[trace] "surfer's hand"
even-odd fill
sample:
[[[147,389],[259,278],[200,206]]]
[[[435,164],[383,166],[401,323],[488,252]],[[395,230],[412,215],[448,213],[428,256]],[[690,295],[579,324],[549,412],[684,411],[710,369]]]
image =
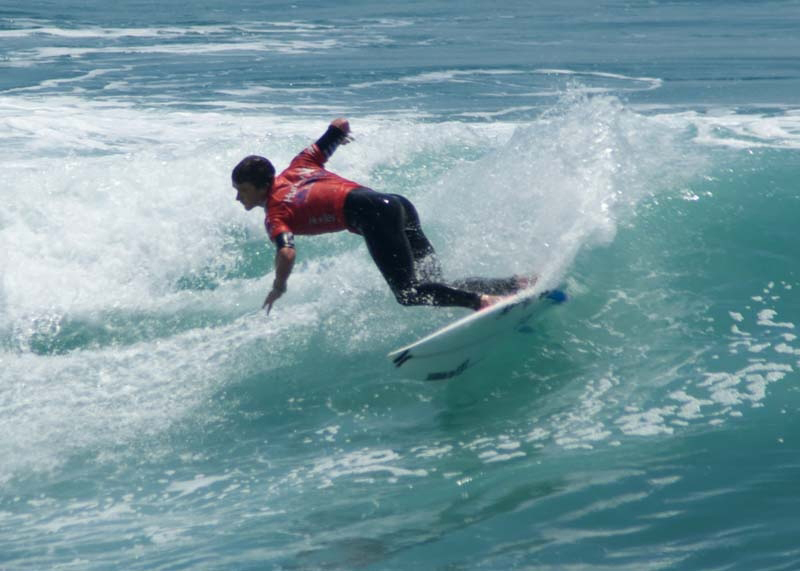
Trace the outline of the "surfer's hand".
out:
[[[268,315],[274,302],[278,299],[287,291],[287,282],[288,278],[291,273],[295,258],[295,250],[293,245],[284,245],[277,250],[275,261],[275,276],[270,293],[266,296],[262,309],[266,306]]]
[[[267,308],[267,314],[269,314],[275,301],[281,297],[285,291],[285,287],[283,290],[276,289],[274,286],[267,296],[262,306],[262,309]]]
[[[331,126],[335,127],[342,131],[345,136],[340,144],[345,145],[353,141],[350,129],[349,122],[346,118],[337,118],[331,122]]]

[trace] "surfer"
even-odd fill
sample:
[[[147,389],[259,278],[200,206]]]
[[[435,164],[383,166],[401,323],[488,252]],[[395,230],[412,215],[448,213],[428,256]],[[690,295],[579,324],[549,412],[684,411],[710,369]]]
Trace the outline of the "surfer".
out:
[[[276,245],[275,278],[263,305],[269,313],[273,305],[287,290],[287,282],[295,261],[294,235],[312,235],[346,230],[363,236],[370,254],[398,301],[403,305],[457,306],[479,310],[490,306],[506,296],[531,285],[535,279],[518,276],[504,279],[473,278],[445,284],[434,249],[422,231],[418,214],[412,203],[403,196],[377,192],[326,170],[324,165],[338,147],[351,141],[349,122],[343,118],[333,120],[325,133],[314,143],[298,154],[286,169],[276,177],[272,163],[264,157],[253,155],[244,158],[232,171],[232,183],[237,192],[236,198],[247,211],[260,206],[266,210],[266,228],[269,238]]]

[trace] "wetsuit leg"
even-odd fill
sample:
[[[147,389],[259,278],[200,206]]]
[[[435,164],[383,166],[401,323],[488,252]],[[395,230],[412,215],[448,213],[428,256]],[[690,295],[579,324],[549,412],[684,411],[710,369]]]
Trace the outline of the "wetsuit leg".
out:
[[[435,251],[433,247],[423,232],[417,210],[409,200],[400,195],[393,194],[403,205],[406,215],[405,232],[409,240],[413,254],[416,272],[422,281],[436,281],[443,282],[443,273]],[[474,277],[447,282],[449,286],[459,289],[481,294],[500,295],[510,295],[520,290],[520,285],[516,277],[502,278],[488,278]]]
[[[349,193],[345,203],[345,214],[348,225],[362,234],[372,257],[399,302],[404,305],[457,306],[478,309],[480,305],[480,296],[476,293],[460,290],[438,282],[419,281],[415,274],[415,256],[406,228],[408,219],[404,202],[393,195],[379,193],[366,189],[355,189]],[[419,253],[426,249],[418,241]],[[419,225],[417,216],[415,225]]]
[[[405,220],[404,231],[411,247],[417,276],[420,281],[443,281],[443,272],[434,248],[422,230],[418,213],[414,205],[407,199],[401,195],[393,194],[395,198],[401,202],[405,212]]]
[[[466,278],[452,282],[453,286],[460,289],[493,295],[509,295],[515,293],[521,289],[517,277],[511,277],[509,278]]]

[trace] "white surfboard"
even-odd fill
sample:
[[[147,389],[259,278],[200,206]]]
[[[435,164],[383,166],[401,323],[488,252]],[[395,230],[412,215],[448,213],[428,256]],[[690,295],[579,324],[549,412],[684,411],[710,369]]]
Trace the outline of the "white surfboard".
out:
[[[550,290],[542,293],[529,290],[518,293],[488,308],[469,315],[411,344],[391,352],[388,357],[398,369],[411,377],[432,381],[449,379],[458,376],[482,360],[488,347],[489,342],[501,335],[524,329],[549,307],[566,301],[567,295],[562,290]]]

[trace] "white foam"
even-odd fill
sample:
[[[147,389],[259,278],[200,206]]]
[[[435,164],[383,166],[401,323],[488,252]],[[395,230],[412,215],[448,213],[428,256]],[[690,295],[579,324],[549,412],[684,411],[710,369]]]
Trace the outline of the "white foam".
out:
[[[39,26],[4,30],[0,30],[0,38],[22,38],[42,36],[71,39],[110,39],[133,38],[154,38],[177,37],[189,35],[203,35],[228,31],[230,27],[218,26],[195,26],[183,28],[175,27],[129,28],[104,28],[93,26],[82,28],[61,28],[53,26],[43,25]]]
[[[446,445],[440,445],[416,447],[411,449],[411,452],[418,458],[442,458],[448,456],[453,451],[454,447],[448,444]]]
[[[667,109],[658,115],[658,119],[673,125],[683,124],[696,130],[695,142],[701,145],[718,146],[739,149],[773,148],[782,149],[800,149],[800,116],[792,109],[780,106],[768,113],[757,111],[721,109],[710,109],[706,112],[694,111],[677,112]]]
[[[566,449],[592,449],[599,443],[608,439],[613,434],[605,424],[604,417],[607,412],[606,408],[609,398],[619,385],[619,380],[613,377],[607,377],[587,384],[574,407],[570,407],[568,411],[556,415],[551,422],[552,439],[557,445]],[[528,435],[528,439],[543,438],[545,435],[537,431]]]
[[[702,418],[702,408],[705,406],[713,405],[715,402],[707,399],[701,399],[691,396],[684,391],[677,391],[670,394],[670,398],[683,403],[679,410],[676,413],[679,418],[686,419],[695,419]]]
[[[775,327],[793,329],[795,328],[795,324],[791,322],[776,322],[772,319],[777,316],[777,311],[770,309],[764,309],[758,313],[758,325],[766,327]]]
[[[800,356],[800,349],[797,349],[785,343],[780,343],[775,346],[774,349],[776,352],[785,354],[796,355]]]
[[[136,513],[136,511],[129,501],[107,502],[93,501],[95,502],[73,502],[64,507],[64,512],[69,515],[59,515],[36,526],[36,528],[50,534],[62,533],[66,529],[89,525],[99,522],[109,523],[117,520],[126,518]]]
[[[770,360],[767,355],[774,357],[800,355],[800,351],[788,343],[796,339],[795,334],[766,331],[751,332],[739,330],[737,324],[753,321],[740,313],[729,312],[735,323],[732,327],[735,335],[728,344],[731,355],[739,354],[739,348],[747,349],[745,363],[737,368],[716,371],[700,368],[702,377],[699,382],[690,379],[683,387],[668,394],[669,399],[678,404],[671,404],[660,401],[649,407],[626,406],[623,413],[614,421],[620,431],[627,435],[644,436],[669,435],[679,428],[687,428],[699,423],[719,427],[729,419],[742,418],[744,409],[765,406],[771,385],[784,379],[795,370],[793,364],[780,359]],[[764,327],[789,327],[784,323],[775,323],[776,311],[771,309],[757,310],[757,325]],[[687,362],[698,363],[703,350]],[[776,342],[774,338],[781,339],[786,342]],[[675,372],[679,371],[683,367],[676,367]],[[749,356],[755,353],[760,357]]]
[[[56,356],[41,356],[28,353],[2,353],[3,367],[0,373],[0,453],[4,460],[0,467],[0,482],[27,470],[45,470],[55,468],[77,451],[95,450],[97,454],[144,437],[152,437],[168,429],[204,402],[226,377],[235,362],[242,367],[241,352],[254,343],[274,335],[290,326],[287,320],[272,319],[267,322],[251,317],[237,320],[228,325],[211,329],[196,329],[170,337],[123,347],[84,350]]]
[[[351,89],[362,89],[390,85],[426,84],[447,83],[468,83],[474,78],[484,76],[498,76],[517,75],[524,72],[514,70],[492,69],[471,69],[469,70],[444,70],[432,72],[427,72],[400,77],[396,79],[386,79],[374,81],[354,83],[347,87]]]
[[[352,89],[363,89],[383,86],[448,83],[473,83],[485,77],[542,75],[551,76],[568,76],[580,80],[601,80],[612,85],[591,86],[576,83],[569,88],[573,93],[594,94],[616,93],[654,90],[660,88],[663,82],[660,78],[627,76],[619,74],[602,72],[580,71],[564,69],[537,69],[530,71],[515,69],[490,69],[477,68],[473,69],[460,69],[440,70],[404,76],[397,78],[355,83],[347,86]],[[538,97],[563,95],[563,90],[544,89],[525,94]]]
[[[341,46],[340,41],[331,38],[312,40],[275,40],[267,39],[245,42],[227,42],[172,44],[152,44],[136,46],[116,47],[44,47],[18,52],[12,55],[12,59],[19,58],[30,60],[41,60],[67,57],[74,58],[82,58],[93,55],[134,54],[149,55],[160,54],[180,56],[234,52],[271,52],[286,55],[303,54],[316,51],[330,50]]]
[[[174,291],[175,278],[236,263],[224,230],[232,228],[263,241],[262,213],[243,214],[229,187],[230,167],[243,156],[257,151],[267,154],[279,168],[325,128],[327,122],[254,115],[136,109],[120,103],[90,103],[77,98],[0,98],[0,124],[15,142],[3,145],[5,167],[0,180],[19,199],[0,213],[0,262],[13,270],[0,289],[0,315],[24,337],[59,327],[64,317],[100,320],[109,310],[164,316],[196,305],[237,315],[257,310],[270,279],[228,280],[212,291]],[[574,101],[528,125],[438,123],[354,120],[356,147],[339,151],[331,163],[333,170],[380,190],[401,191],[413,199],[450,275],[482,273],[502,275],[542,268],[553,282],[562,278],[579,249],[611,240],[618,225],[639,201],[692,174],[697,165],[683,161],[678,134],[606,97]],[[348,332],[336,341],[339,347],[357,348],[374,332],[368,321],[353,322],[351,308],[378,294],[377,309],[367,317],[392,318],[395,304],[357,237],[341,235],[313,239],[332,246],[332,258],[300,259],[288,295],[280,301],[267,324],[252,316],[119,349],[80,349],[67,355],[0,354],[11,383],[4,381],[8,439],[0,442],[13,467],[57,464],[73,451],[129,441],[144,431],[164,430],[202,404],[227,366],[218,346],[245,344],[324,317],[327,328]],[[587,383],[576,408],[520,439],[539,447],[549,440],[564,448],[591,448],[622,434],[670,434],[680,422],[706,417],[723,403],[754,403],[764,398],[763,388],[787,372],[750,371],[729,386],[722,380],[703,387],[712,395],[673,392],[673,403],[613,418],[621,381],[613,375]],[[316,474],[332,484],[336,477],[383,474],[393,478],[426,474],[406,467],[403,458],[365,451],[362,457],[331,457]],[[474,455],[485,462],[508,461],[529,453],[516,438],[472,443]],[[414,452],[420,458],[451,452],[440,446]],[[487,211],[504,220],[506,229],[486,226]],[[506,256],[494,256],[497,241],[514,244]],[[329,426],[318,437],[335,441],[336,432]],[[461,158],[465,148],[479,159],[470,162]],[[93,413],[88,424],[79,419],[87,409]],[[731,319],[742,324],[744,317],[731,311]],[[468,208],[452,211],[454,199]],[[62,388],[47,395],[53,380]],[[445,207],[453,216],[436,217]],[[33,426],[26,434],[13,426]],[[528,239],[518,241],[520,227]]]
[[[338,28],[336,33],[319,34],[320,30],[331,31],[333,27],[299,22],[254,22],[244,25],[204,25],[182,27],[170,26],[143,28],[107,28],[92,26],[81,28],[63,28],[46,24],[0,31],[0,38],[38,38],[37,47],[8,50],[4,56],[4,65],[12,67],[32,67],[41,62],[61,58],[85,58],[98,55],[103,56],[120,55],[128,59],[136,55],[150,56],[155,55],[190,56],[236,52],[268,53],[291,55],[323,52],[344,47],[383,45],[392,42],[380,30],[393,25],[377,23],[371,27]]]
[[[745,337],[749,337],[750,335],[749,333],[742,330],[735,324],[731,326],[731,332],[736,335],[739,335]]]
[[[140,109],[114,102],[90,102],[74,97],[21,98],[0,96],[0,127],[10,135],[1,146],[4,162],[0,183],[14,199],[0,212],[0,263],[6,272],[0,288],[0,361],[0,429],[1,481],[21,472],[58,466],[78,450],[112,454],[115,448],[169,429],[205,403],[235,369],[238,374],[254,360],[240,353],[270,337],[269,353],[258,358],[259,371],[294,355],[280,356],[281,332],[290,327],[297,336],[323,318],[339,350],[361,349],[366,338],[401,335],[401,330],[376,332],[370,321],[391,320],[399,309],[358,237],[346,233],[299,240],[300,256],[287,294],[266,320],[258,311],[271,278],[223,279],[226,270],[237,265],[241,240],[261,242],[270,256],[263,228],[263,212],[244,213],[230,188],[230,169],[241,157],[255,152],[267,154],[279,168],[324,131],[327,121],[257,115]],[[382,175],[401,172],[426,152],[440,157],[452,145],[502,144],[514,128],[504,124],[483,129],[461,124],[392,124],[394,135],[385,147],[386,121],[352,121],[358,138],[353,149],[342,149],[331,161],[332,169],[380,190],[423,193],[439,174],[385,182]],[[130,342],[116,340],[112,319],[116,315],[135,323],[200,316],[200,326],[165,331]],[[32,354],[37,338],[58,339],[69,324],[82,330],[110,332],[112,345],[76,345],[69,353]],[[385,470],[392,477],[423,474],[404,471],[403,462],[386,461],[335,467],[335,473],[368,474]],[[216,280],[215,288],[205,290],[175,288],[179,279],[206,273]],[[522,452],[501,441],[494,461]],[[375,307],[360,322],[352,320],[366,304]],[[330,257],[302,253],[329,246]],[[440,231],[434,218],[427,227],[433,237]],[[319,438],[336,439],[332,427]]]
[[[697,386],[708,388],[710,392],[710,398],[716,403],[730,406],[739,405],[745,402],[756,404],[765,398],[767,385],[778,381],[794,370],[790,365],[779,363],[757,362],[749,365],[733,373],[720,372],[714,373],[705,373],[705,380]]]
[[[80,28],[65,28],[52,25],[47,22],[31,21],[21,23],[21,27],[13,29],[0,30],[0,38],[26,38],[31,37],[69,39],[116,40],[129,38],[144,39],[175,39],[222,36],[263,35],[279,35],[283,37],[302,36],[310,38],[322,31],[332,30],[334,26],[297,21],[253,22],[236,25],[191,25],[183,27],[176,26],[130,27],[109,27],[91,26]],[[375,23],[375,28],[383,28],[402,27],[402,21],[387,21]],[[363,27],[358,29],[363,32]]]
[[[658,89],[662,86],[663,82],[660,78],[628,76],[619,74],[604,72],[582,71],[563,69],[537,69],[534,73],[549,75],[561,75],[579,77],[589,77],[605,79],[618,80],[625,82],[642,83],[643,86],[631,87],[627,88],[618,86],[607,88],[594,88],[590,92],[614,92],[637,91],[646,91]]]
[[[309,475],[319,478],[324,482],[323,486],[331,486],[335,479],[350,476],[386,473],[392,478],[411,477],[425,477],[429,473],[423,469],[408,469],[395,465],[403,458],[393,450],[379,449],[365,449],[320,459],[314,462],[314,466],[309,470]]]
[[[291,326],[296,334],[323,315],[336,322],[354,314],[351,308],[378,293],[386,296],[387,311],[397,309],[357,236],[343,235],[318,238],[331,244],[348,243],[359,255],[337,254],[335,264],[320,257],[313,265],[300,258],[289,292],[267,320],[258,311],[270,278],[220,279],[238,261],[231,230],[261,243],[269,254],[263,227],[263,213],[244,213],[230,188],[230,169],[241,157],[261,150],[282,165],[326,128],[325,121],[282,120],[283,137],[264,139],[276,122],[269,116],[227,117],[217,114],[134,109],[121,104],[91,103],[71,98],[24,99],[1,97],[0,125],[9,135],[0,146],[5,160],[0,179],[9,200],[0,213],[0,267],[4,267],[0,298],[0,482],[25,470],[55,467],[80,450],[104,451],[168,429],[188,415],[228,378],[231,370],[241,371],[251,360],[240,355],[249,344],[271,337]],[[111,335],[112,346],[78,345],[69,353],[32,354],[36,338],[56,339],[70,322],[79,331],[102,331]],[[156,324],[178,317],[201,323],[188,330],[166,328],[154,338],[136,338],[137,322]],[[206,290],[176,288],[179,278],[206,273],[219,279],[216,288]],[[133,342],[115,343],[114,316],[131,322]],[[368,174],[376,157],[365,159],[355,152],[350,171]],[[270,362],[266,353],[258,361],[262,371]],[[267,346],[273,350],[282,340],[274,337]],[[344,300],[340,288],[350,290]]]
[[[666,419],[675,414],[677,407],[663,407],[653,408],[646,411],[634,414],[622,415],[615,422],[624,434],[635,436],[651,436],[663,434],[673,434],[675,429],[667,424]]]
[[[444,257],[475,273],[500,270],[487,267],[496,263],[496,257],[475,256],[487,248],[487,226],[491,227],[491,242],[506,244],[506,260],[524,260],[527,267],[517,266],[502,270],[517,273],[535,268],[542,273],[552,272],[551,279],[560,279],[579,249],[608,242],[614,237],[618,222],[628,216],[639,201],[686,179],[702,165],[702,157],[688,158],[681,150],[678,134],[626,109],[615,98],[597,97],[589,99],[576,96],[568,98],[553,112],[527,125],[518,126],[510,139],[485,157],[450,174],[439,182],[430,196],[421,202],[422,210],[437,211],[445,209],[456,198],[468,204],[482,204],[480,209],[465,209],[443,221],[447,228],[449,250]],[[490,219],[501,219],[503,224],[493,224]]]
[[[749,351],[755,353],[759,353],[771,346],[771,342],[764,342],[766,343],[754,344],[750,344],[748,348]]]
[[[177,497],[182,497],[193,494],[201,490],[209,487],[217,483],[229,480],[231,477],[229,474],[216,476],[207,476],[203,474],[198,474],[193,479],[186,481],[172,481],[165,491],[170,494],[177,494]]]
[[[495,450],[489,450],[491,451],[486,451],[480,454],[479,457],[482,461],[488,464],[491,463],[503,462],[527,456],[526,452],[519,451],[508,453],[501,453]]]

